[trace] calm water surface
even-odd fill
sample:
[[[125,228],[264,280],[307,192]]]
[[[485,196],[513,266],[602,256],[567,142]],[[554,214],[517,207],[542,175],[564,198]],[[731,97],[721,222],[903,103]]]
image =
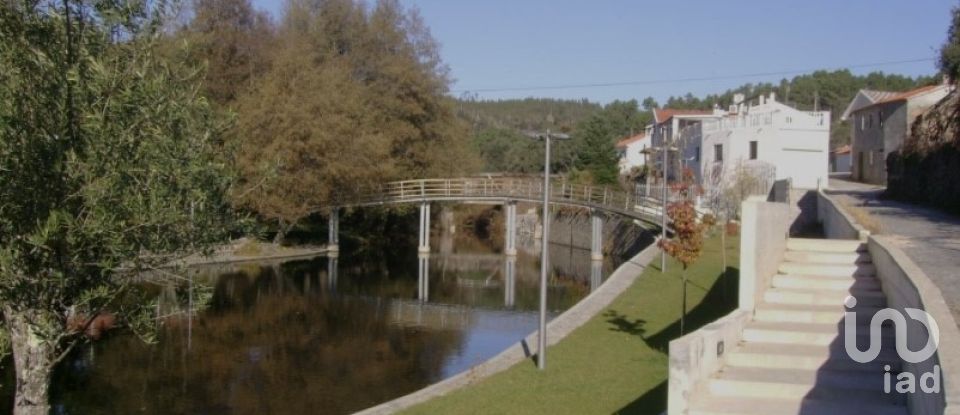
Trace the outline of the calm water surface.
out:
[[[357,254],[346,251],[340,257],[197,268],[191,282],[150,284],[163,325],[156,344],[146,345],[132,334],[116,333],[73,354],[55,374],[53,398],[57,414],[347,414],[393,399],[445,378],[492,357],[537,328],[539,257],[536,246],[529,246],[515,259],[508,259],[480,240],[460,236],[441,240],[428,258],[419,258],[414,246]],[[615,259],[591,266],[588,251],[551,246],[554,271],[549,284],[549,311],[555,316],[587,295],[617,263]],[[0,398],[10,403],[9,370],[0,377]]]

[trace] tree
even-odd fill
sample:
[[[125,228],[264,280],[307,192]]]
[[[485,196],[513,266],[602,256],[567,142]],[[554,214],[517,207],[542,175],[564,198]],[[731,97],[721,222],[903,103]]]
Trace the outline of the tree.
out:
[[[949,77],[952,82],[957,83],[960,79],[960,7],[954,7],[951,11],[951,23],[947,33],[947,40],[941,48],[938,65],[942,73]]]
[[[619,158],[614,143],[616,136],[613,132],[610,124],[604,119],[603,115],[598,114],[581,123],[575,135],[576,160],[575,167],[579,170],[589,173],[588,177],[592,178],[592,182],[598,184],[613,184],[617,183],[619,171],[618,166]]]
[[[649,97],[644,98],[644,99],[641,104],[644,111],[651,112],[655,109],[659,109],[659,105],[656,100],[652,97],[647,96]]]
[[[231,105],[256,77],[260,76],[267,70],[269,62],[268,51],[273,39],[273,28],[269,18],[265,13],[255,10],[249,0],[194,0],[194,17],[180,35],[188,41],[191,46],[190,54],[192,58],[206,65],[204,91],[207,97],[221,105]]]
[[[419,17],[391,0],[381,0],[371,9],[358,0],[332,0],[328,1],[290,0],[279,32],[276,56],[268,72],[255,81],[250,93],[239,98],[237,109],[240,119],[236,132],[238,152],[237,164],[241,177],[234,199],[238,205],[256,211],[263,219],[278,222],[277,244],[294,224],[312,213],[324,210],[384,181],[415,177],[446,177],[474,169],[477,164],[469,151],[465,128],[454,115],[451,99],[446,98],[448,79],[435,44]]]
[[[229,220],[223,196],[231,180],[224,165],[215,161],[213,142],[223,127],[199,93],[200,73],[194,68],[157,59],[155,45],[163,9],[148,9],[139,2],[102,2],[93,7],[69,0],[5,2],[0,11],[0,62],[0,166],[0,303],[16,366],[15,414],[48,414],[48,391],[52,369],[73,347],[89,339],[83,334],[101,313],[109,312],[133,328],[144,319],[145,307],[123,301],[133,290],[121,268],[134,272],[170,261],[171,257],[201,250],[222,239]]]
[[[667,240],[661,240],[659,244],[664,251],[682,264],[682,309],[680,330],[683,334],[686,309],[686,291],[687,281],[686,272],[688,267],[698,259],[701,254],[703,243],[703,226],[698,221],[696,211],[692,200],[696,191],[694,174],[690,169],[686,169],[683,173],[681,180],[673,186],[675,191],[680,195],[680,199],[670,204],[667,209],[667,213],[670,218],[674,236]]]

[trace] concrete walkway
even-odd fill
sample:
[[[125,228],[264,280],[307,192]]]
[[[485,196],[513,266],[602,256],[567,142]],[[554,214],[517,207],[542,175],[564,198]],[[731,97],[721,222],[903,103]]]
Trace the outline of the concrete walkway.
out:
[[[929,277],[940,289],[955,319],[960,322],[960,218],[934,209],[906,203],[879,199],[884,188],[835,178],[831,178],[829,193],[840,203],[859,206],[875,218],[880,225],[880,233],[892,237],[896,243]]]

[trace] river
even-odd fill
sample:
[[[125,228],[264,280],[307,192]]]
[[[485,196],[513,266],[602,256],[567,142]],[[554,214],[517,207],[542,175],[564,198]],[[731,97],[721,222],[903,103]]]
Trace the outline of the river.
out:
[[[399,397],[464,370],[495,355],[537,328],[539,253],[535,241],[521,239],[520,254],[514,259],[499,254],[497,245],[467,234],[437,239],[430,257],[418,257],[415,243],[356,254],[345,248],[338,258],[323,257],[282,262],[245,263],[192,269],[188,281],[149,283],[161,326],[155,344],[147,344],[131,333],[118,331],[71,354],[60,366],[53,379],[52,399],[55,414],[347,414]],[[549,280],[548,309],[552,318],[591,293],[622,259],[613,257],[591,266],[589,251],[551,244],[553,271]],[[9,366],[1,378],[0,397],[10,408],[11,376]]]

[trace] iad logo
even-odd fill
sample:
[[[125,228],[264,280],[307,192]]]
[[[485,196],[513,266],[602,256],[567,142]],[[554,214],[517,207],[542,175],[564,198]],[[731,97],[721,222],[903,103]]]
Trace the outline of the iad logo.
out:
[[[879,356],[882,346],[882,324],[888,320],[894,323],[896,352],[901,359],[909,363],[918,363],[926,361],[936,353],[939,342],[939,327],[934,318],[923,310],[911,308],[904,309],[908,316],[923,325],[928,335],[926,344],[919,350],[913,351],[908,348],[907,320],[898,310],[886,308],[878,311],[872,318],[869,327],[869,345],[866,351],[861,351],[857,344],[857,322],[856,311],[846,311],[844,322],[844,346],[849,357],[860,363],[869,363]],[[940,393],[940,365],[935,365],[932,372],[922,374],[920,378],[920,388],[927,393]],[[902,393],[915,393],[917,380],[914,374],[909,372],[897,373],[896,391]],[[884,388],[886,393],[890,393],[891,385],[890,365],[885,365]],[[845,301],[845,306],[851,310],[857,306],[857,300],[852,296],[848,296]]]

